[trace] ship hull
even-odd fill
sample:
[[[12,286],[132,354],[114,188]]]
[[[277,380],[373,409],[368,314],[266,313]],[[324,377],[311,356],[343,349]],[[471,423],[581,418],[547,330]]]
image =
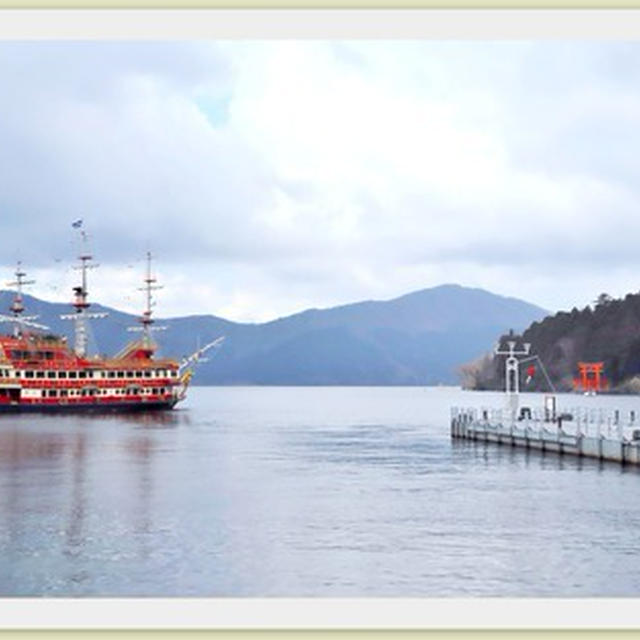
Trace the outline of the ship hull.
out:
[[[23,404],[19,403],[13,404],[0,404],[0,415],[7,414],[30,413],[62,414],[67,413],[92,413],[92,414],[145,412],[168,411],[173,409],[177,401],[158,401],[145,403],[135,402],[125,402],[105,404],[91,404],[87,403],[67,404],[51,404],[37,403]]]

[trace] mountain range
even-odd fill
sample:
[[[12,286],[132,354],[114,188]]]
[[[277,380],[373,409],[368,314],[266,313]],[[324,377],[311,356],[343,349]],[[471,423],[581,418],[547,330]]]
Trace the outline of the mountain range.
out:
[[[272,321],[256,324],[234,322],[211,315],[196,315],[158,320],[167,329],[156,334],[160,354],[180,358],[219,336],[226,336],[222,347],[209,351],[208,360],[199,364],[194,382],[198,384],[273,385],[410,385],[453,384],[458,383],[458,367],[491,349],[497,337],[509,329],[520,331],[548,314],[544,309],[520,300],[496,295],[483,290],[455,285],[444,285],[407,294],[389,301],[366,301],[324,309],[311,309]],[[125,330],[136,323],[136,316],[94,303],[90,310],[109,313],[107,318],[91,322],[91,345],[96,353],[115,354],[134,336]],[[69,312],[70,305],[48,302],[24,295],[27,314],[34,314],[55,333],[71,336],[73,324],[58,317]],[[9,291],[0,291],[0,307],[7,310],[14,294]]]

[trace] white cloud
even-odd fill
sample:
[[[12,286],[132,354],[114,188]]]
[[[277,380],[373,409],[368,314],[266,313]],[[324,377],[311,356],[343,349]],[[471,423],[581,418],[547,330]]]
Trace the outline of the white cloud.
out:
[[[0,231],[6,241],[4,261],[8,274],[17,258],[50,281],[55,259],[71,260],[70,221],[83,216],[104,274],[91,292],[104,303],[128,308],[123,292],[132,285],[126,265],[152,248],[167,275],[162,315],[210,312],[238,320],[262,320],[304,309],[375,297],[389,297],[444,282],[458,282],[528,299],[550,308],[587,304],[603,289],[618,295],[635,287],[638,184],[634,154],[640,115],[637,77],[638,44],[575,43],[236,41],[215,43],[1,43],[0,48]]]

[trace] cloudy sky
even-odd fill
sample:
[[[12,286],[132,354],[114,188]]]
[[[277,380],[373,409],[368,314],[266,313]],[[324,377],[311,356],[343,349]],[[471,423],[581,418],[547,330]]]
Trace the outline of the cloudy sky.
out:
[[[324,307],[366,299],[387,299],[418,289],[454,282],[524,299],[551,310],[585,306],[603,292],[616,296],[640,290],[640,44],[618,42],[324,41],[70,42],[1,42],[0,49],[0,272],[8,282],[19,258],[37,282],[30,292],[50,300],[69,300],[75,274],[69,269],[77,250],[71,222],[82,217],[99,269],[91,274],[92,299],[133,312],[142,305],[138,287],[145,251],[152,250],[164,289],[157,295],[159,316],[211,313],[239,321],[263,321],[312,307]]]

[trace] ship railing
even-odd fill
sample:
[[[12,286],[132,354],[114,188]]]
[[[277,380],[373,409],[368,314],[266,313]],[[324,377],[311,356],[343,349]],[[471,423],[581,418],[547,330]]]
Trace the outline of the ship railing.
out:
[[[152,368],[153,369],[172,366],[177,368],[178,362],[171,358],[162,358],[150,360],[139,360],[134,358],[128,359],[122,359],[117,356],[102,358],[95,364],[99,364],[101,368],[121,368],[125,366],[132,369],[140,369],[142,370]]]

